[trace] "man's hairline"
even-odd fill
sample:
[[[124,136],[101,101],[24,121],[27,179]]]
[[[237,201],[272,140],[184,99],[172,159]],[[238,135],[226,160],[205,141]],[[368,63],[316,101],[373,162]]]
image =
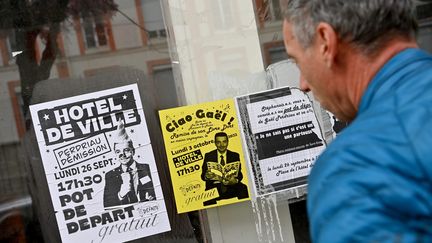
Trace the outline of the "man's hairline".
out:
[[[122,144],[126,143],[128,148],[129,148],[133,149],[131,150],[135,152],[135,147],[133,145],[133,141],[131,140],[129,140],[125,142],[114,142],[113,145],[114,151],[115,149],[116,144]],[[129,145],[130,144],[132,145]]]
[[[229,140],[228,136],[229,135],[223,132],[221,132],[216,134],[215,133],[214,139],[215,141],[217,137],[224,137],[228,140]]]
[[[283,15],[283,20],[290,24],[292,28],[291,33],[302,49],[305,50],[309,49],[313,44],[316,37],[316,28],[319,24],[324,23],[329,25],[333,29],[337,36],[337,40],[350,46],[354,49],[357,49],[359,53],[361,53],[365,56],[372,58],[379,54],[385,47],[389,43],[393,40],[397,38],[407,39],[416,39],[416,33],[411,33],[407,36],[397,31],[389,31],[384,35],[382,35],[374,41],[373,45],[376,47],[369,49],[355,43],[348,38],[342,39],[339,34],[331,23],[323,21],[318,22],[314,27],[314,35],[309,43],[305,43],[299,40],[297,33],[297,29],[295,21],[291,21],[290,19]]]

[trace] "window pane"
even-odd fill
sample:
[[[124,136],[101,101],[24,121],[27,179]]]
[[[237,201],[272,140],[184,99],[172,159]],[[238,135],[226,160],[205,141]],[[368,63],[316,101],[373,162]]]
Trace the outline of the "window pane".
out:
[[[142,0],[142,6],[144,18],[145,26],[145,28],[150,31],[165,29],[164,25],[162,12],[160,2],[157,0]]]
[[[279,0],[269,0],[272,1],[272,6],[273,10],[272,12],[274,21],[275,20],[281,20],[282,18],[281,13],[280,4]]]
[[[431,53],[432,53],[432,24],[428,25],[427,25],[420,27],[418,35],[418,42],[420,47],[425,50]]]
[[[105,23],[103,19],[103,16],[96,16],[95,19],[95,29],[99,46],[103,46],[107,45],[107,41],[106,32]]]
[[[83,17],[83,27],[85,38],[87,48],[92,48],[96,47],[95,32],[93,18],[89,17],[85,17],[84,19]]]
[[[171,108],[178,106],[177,94],[174,80],[173,73],[171,68],[164,68],[159,70],[155,70],[153,74],[153,78],[156,88],[158,95],[158,102],[160,106],[160,109],[164,109]]]
[[[132,242],[179,242],[192,243],[208,241],[208,235],[202,233],[201,225],[204,212],[177,214],[159,122],[157,115],[160,108],[179,106],[171,67],[151,69],[161,60],[171,64],[167,43],[159,42],[156,47],[147,41],[143,26],[150,30],[150,37],[166,37],[160,4],[159,0],[125,1],[112,0],[96,1],[65,1],[56,0],[44,1],[32,1],[18,0],[5,2],[2,12],[9,14],[0,16],[2,41],[0,45],[1,62],[9,57],[9,62],[0,63],[0,98],[0,242],[61,242],[60,232],[68,229],[67,223],[91,217],[97,211],[101,214],[113,212],[104,208],[101,202],[88,199],[70,206],[54,208],[59,202],[59,196],[51,198],[51,195],[76,195],[93,186],[84,186],[80,176],[92,175],[98,171],[99,185],[103,188],[106,183],[105,174],[120,166],[114,155],[109,152],[94,158],[94,162],[112,159],[113,164],[105,167],[85,172],[81,169],[78,174],[56,168],[54,172],[45,170],[44,154],[52,154],[51,162],[58,166],[52,150],[39,150],[40,141],[34,136],[40,124],[34,127],[28,105],[53,101],[131,84],[137,84],[151,144],[147,146],[136,145],[136,151],[145,147],[151,152],[155,164],[152,173],[159,177],[159,184],[164,198],[162,202],[167,209],[162,213],[168,215],[171,231],[136,239]],[[80,189],[54,192],[49,190],[69,180],[77,180],[74,186]],[[84,205],[87,214],[66,220],[67,210]],[[106,193],[102,190],[91,194],[96,198]],[[82,239],[83,243],[91,237],[98,237],[98,232]],[[135,156],[136,161],[146,163],[143,157]],[[118,225],[127,223],[119,216]],[[14,9],[7,2],[17,3]],[[79,234],[91,230],[87,229],[72,234]],[[104,226],[117,224],[107,221]],[[90,210],[95,205],[99,205],[97,210]],[[61,145],[70,145],[75,139]],[[5,20],[2,16],[9,16],[10,21]],[[134,216],[140,217],[137,209]],[[18,55],[12,55],[12,51],[17,51]],[[138,187],[134,188],[141,197]],[[140,231],[152,232],[144,228]],[[140,213],[147,213],[143,208]],[[100,120],[106,121],[108,116]],[[151,76],[157,81],[157,86]],[[121,239],[116,242],[126,241]]]

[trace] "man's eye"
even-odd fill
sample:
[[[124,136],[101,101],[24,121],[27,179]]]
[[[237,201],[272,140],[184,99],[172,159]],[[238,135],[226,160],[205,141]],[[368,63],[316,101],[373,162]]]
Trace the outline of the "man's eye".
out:
[[[132,150],[128,148],[127,148],[123,150],[125,151],[123,152],[130,152]]]
[[[115,153],[120,153],[120,150],[115,150]]]

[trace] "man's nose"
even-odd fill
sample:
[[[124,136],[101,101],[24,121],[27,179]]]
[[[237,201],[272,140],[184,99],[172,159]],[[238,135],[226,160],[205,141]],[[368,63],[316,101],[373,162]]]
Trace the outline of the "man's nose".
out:
[[[311,91],[310,87],[306,80],[303,76],[304,75],[300,75],[300,85],[299,85],[301,90],[304,92],[308,92]]]

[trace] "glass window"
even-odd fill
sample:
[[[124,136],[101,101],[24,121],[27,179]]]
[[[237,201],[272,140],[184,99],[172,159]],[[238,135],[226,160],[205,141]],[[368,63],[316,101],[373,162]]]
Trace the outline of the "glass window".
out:
[[[104,21],[103,20],[102,16],[83,16],[82,19],[82,26],[85,38],[86,47],[89,48],[93,48],[101,46],[106,46],[107,44],[107,33]]]
[[[157,99],[158,97],[158,102],[160,109],[164,109],[176,107],[179,105],[178,98],[176,90],[175,82],[171,65],[161,65],[153,68],[153,80],[158,94]]]
[[[166,37],[166,34],[164,25],[162,12],[161,8],[161,4],[159,0],[142,0],[142,7],[144,19],[144,25],[145,27],[148,31],[149,38],[157,38]]]
[[[284,47],[282,46],[280,47],[276,47],[269,50],[271,59],[271,63],[275,63],[279,61],[286,60],[288,58]]]
[[[55,215],[66,214],[64,208],[56,213],[50,195],[47,178],[35,133],[38,128],[33,126],[28,105],[61,99],[131,84],[137,84],[145,114],[155,162],[165,202],[166,210],[171,226],[171,231],[138,239],[133,242],[208,242],[209,232],[202,229],[207,225],[205,212],[196,212],[177,214],[169,177],[169,172],[157,115],[158,109],[179,106],[177,89],[174,82],[167,42],[161,41],[155,46],[146,40],[142,33],[144,29],[148,30],[149,38],[167,38],[160,0],[135,0],[119,1],[115,0],[95,1],[32,1],[19,0],[2,3],[2,16],[0,16],[0,77],[0,161],[0,242],[61,242],[59,228],[66,229],[66,225],[59,225]],[[73,180],[77,178],[72,174],[69,179]],[[75,185],[85,185],[79,181]]]
[[[278,22],[282,20],[282,15],[280,7],[280,1],[278,0],[256,0],[257,11],[257,15],[259,18],[260,24],[272,25],[272,23]]]
[[[14,62],[15,51],[17,50],[16,42],[15,37],[15,32],[13,31],[9,31],[6,39],[8,56],[9,63],[7,64],[13,64]]]
[[[282,16],[280,7],[280,3],[279,0],[267,0],[270,1],[269,7],[270,9],[270,14],[271,18],[273,21],[282,20]]]
[[[420,26],[418,36],[418,43],[421,48],[429,52],[430,53],[432,53],[432,21],[428,22],[430,23],[426,23]]]
[[[418,43],[420,47],[421,48],[431,53],[432,53],[432,3],[422,3],[417,5],[417,15],[419,22],[419,29],[417,39]],[[427,1],[422,1],[425,2]]]

